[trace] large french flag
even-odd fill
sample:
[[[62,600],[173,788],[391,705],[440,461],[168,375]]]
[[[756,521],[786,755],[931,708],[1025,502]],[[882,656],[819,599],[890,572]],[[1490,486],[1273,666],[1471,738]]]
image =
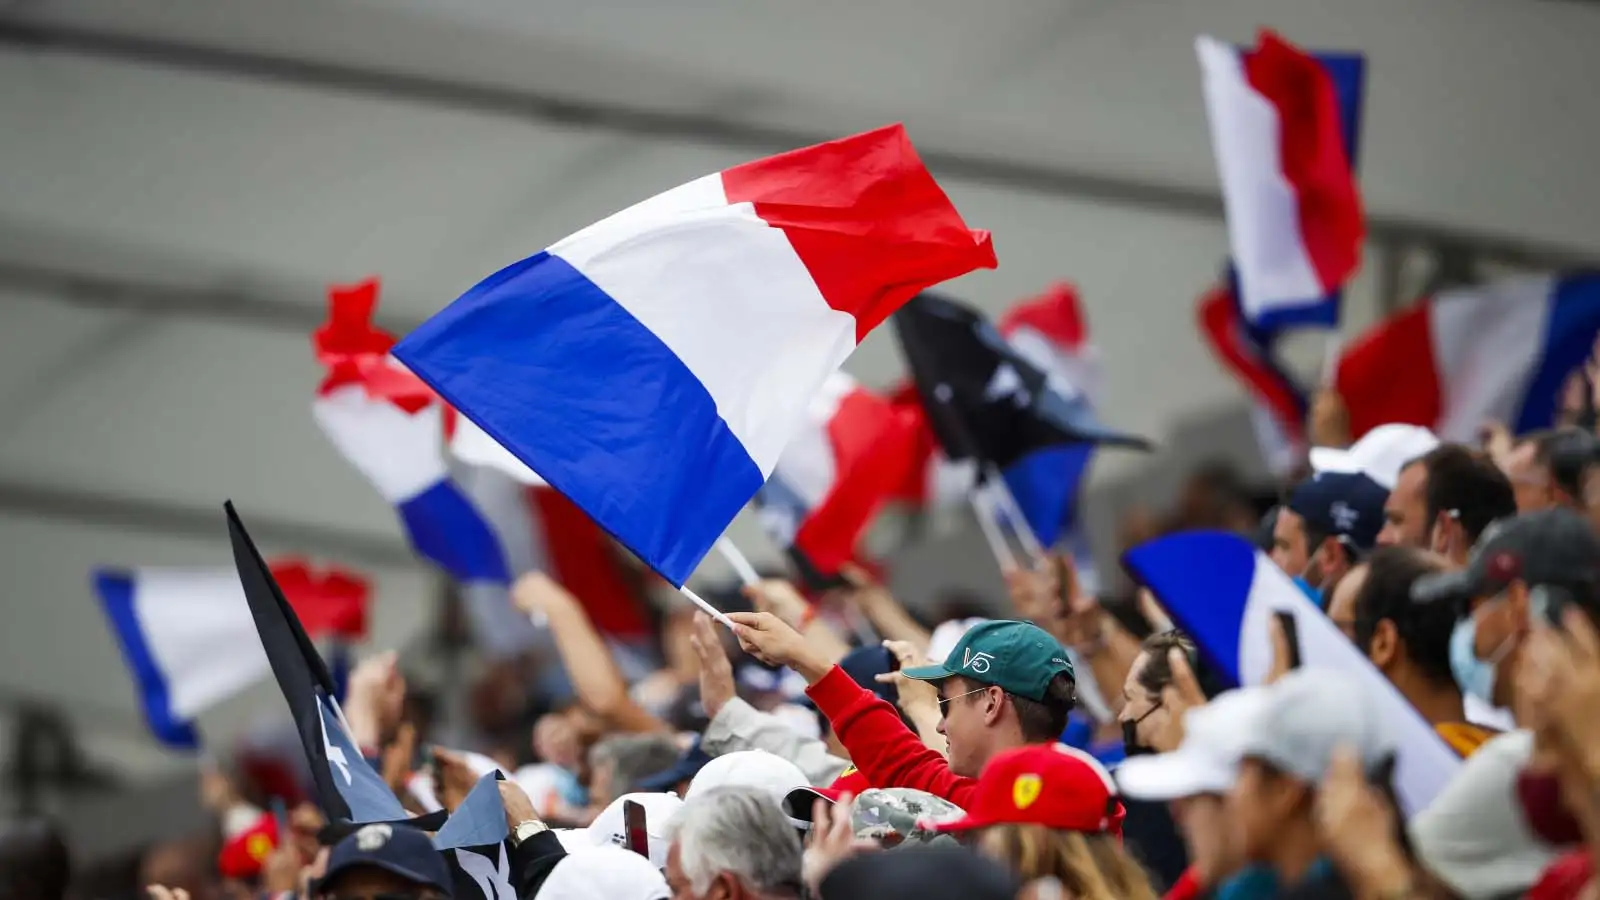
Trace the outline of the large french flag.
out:
[[[1253,327],[1271,330],[1290,324],[1336,324],[1338,291],[1359,265],[1365,222],[1352,164],[1365,66],[1360,57],[1331,55],[1320,59],[1301,51],[1271,31],[1261,31],[1257,47],[1245,50],[1209,37],[1198,37],[1196,47],[1204,78],[1204,94],[1222,186],[1231,249],[1237,270],[1243,313]]]
[[[378,281],[370,280],[356,285],[329,289],[329,319],[313,334],[313,348],[326,373],[313,404],[314,419],[339,452],[394,506],[415,551],[461,582],[509,583],[510,573],[502,544],[491,524],[454,479],[445,449],[446,433],[454,415],[427,386],[387,355],[394,339],[372,325],[371,317],[377,301]]]
[[[1234,685],[1262,685],[1274,663],[1269,621],[1278,615],[1291,618],[1302,667],[1337,670],[1363,683],[1400,747],[1395,774],[1397,792],[1408,816],[1426,807],[1457,771],[1461,761],[1414,708],[1284,572],[1241,536],[1223,532],[1185,532],[1151,541],[1125,552],[1123,561],[1134,578],[1151,590],[1174,620],[1192,638],[1210,663]]]
[[[996,262],[987,232],[970,231],[918,158],[899,125],[741,165],[682,185],[611,216],[487,278],[399,343],[392,352],[449,402],[674,584],[681,586],[734,516],[764,484],[818,391],[865,335],[921,289]]]
[[[800,552],[818,575],[830,576],[855,556],[856,543],[870,521],[917,462],[916,447],[920,422],[908,411],[863,388],[844,372],[833,373],[808,408],[805,422],[782,453],[773,472],[755,498],[761,522],[776,543]]]
[[[1503,423],[1519,434],[1554,424],[1562,382],[1590,356],[1600,327],[1600,275],[1520,278],[1491,285],[1444,291],[1382,322],[1346,347],[1338,365],[1335,383],[1349,410],[1354,438],[1386,422],[1430,427],[1443,441],[1475,442],[1481,427],[1491,420]]]
[[[262,679],[270,671],[236,573],[231,570],[141,568],[132,570],[104,569],[94,572],[93,583],[109,623],[136,684],[145,718],[154,736],[170,746],[192,748],[199,744],[192,720],[201,713]],[[271,562],[271,569],[312,637],[329,636],[343,643],[364,637],[370,586],[364,576],[340,569],[318,570],[295,558]]]

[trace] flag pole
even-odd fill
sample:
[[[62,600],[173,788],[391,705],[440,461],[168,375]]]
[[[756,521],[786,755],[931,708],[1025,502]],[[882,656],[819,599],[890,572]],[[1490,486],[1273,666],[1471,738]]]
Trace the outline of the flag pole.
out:
[[[724,559],[734,569],[744,586],[749,587],[756,587],[761,580],[758,572],[743,553],[731,539],[724,535],[718,538],[715,546]]]
[[[678,588],[679,592],[703,611],[719,622],[731,631],[734,631],[734,623],[726,615],[685,585]]]
[[[996,560],[1003,572],[1015,571],[1018,567],[1016,558],[1000,530],[986,496],[980,486],[975,486],[968,492],[968,499],[972,506],[980,528]]]
[[[1046,553],[1039,539],[1028,522],[1004,478],[997,468],[992,465],[988,467],[989,475],[982,487],[992,490],[991,496],[999,505],[1004,507],[1007,516],[1012,519],[1011,526],[1025,552],[1036,562],[1045,558]]]

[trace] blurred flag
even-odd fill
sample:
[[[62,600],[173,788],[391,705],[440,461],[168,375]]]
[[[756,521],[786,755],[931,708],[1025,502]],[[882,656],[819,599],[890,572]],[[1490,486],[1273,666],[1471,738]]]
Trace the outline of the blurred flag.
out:
[[[1286,475],[1304,458],[1307,447],[1305,429],[1308,401],[1305,392],[1278,361],[1272,351],[1270,337],[1251,327],[1242,312],[1231,277],[1201,297],[1197,309],[1197,323],[1202,338],[1219,362],[1238,382],[1248,395],[1258,444],[1270,471],[1279,476]]]
[[[1232,253],[1237,269],[1243,314],[1252,327],[1273,330],[1288,324],[1337,324],[1337,292],[1358,267],[1365,232],[1361,201],[1351,163],[1358,112],[1365,65],[1355,56],[1332,57],[1329,64],[1303,52],[1270,31],[1262,30],[1255,49],[1241,49],[1202,35],[1195,44],[1204,77],[1205,100],[1222,187]]]
[[[1099,393],[1101,374],[1098,351],[1088,340],[1088,328],[1075,287],[1059,282],[1042,295],[1012,307],[1000,320],[999,332],[1022,357],[1046,373],[1047,380],[1065,394],[1079,393],[1092,411]],[[1029,454],[1004,471],[1006,483],[1031,528],[1044,547],[1054,546],[1064,533],[1074,533],[1079,496],[1094,452],[1093,444],[1077,444],[1040,450]],[[1088,547],[1083,535],[1075,535],[1069,543],[1075,557]],[[1093,558],[1083,551],[1079,575],[1087,573]]]
[[[1288,616],[1303,667],[1336,670],[1363,681],[1400,748],[1396,768],[1396,790],[1407,815],[1425,808],[1456,772],[1462,762],[1431,726],[1288,576],[1242,536],[1220,532],[1185,532],[1151,541],[1125,552],[1124,563],[1137,581],[1149,588],[1181,629],[1190,635],[1210,663],[1234,685],[1261,685],[1274,663],[1269,621],[1279,616]]]
[[[394,338],[371,325],[371,315],[376,304],[377,280],[370,280],[357,286],[330,288],[328,320],[313,333],[313,347],[326,372],[312,407],[315,419],[327,437],[397,511],[414,550],[459,581],[508,583],[510,576],[503,549],[490,523],[465,495],[452,476],[443,446],[450,411],[422,382],[387,356]]]
[[[930,427],[945,455],[952,461],[974,460],[982,467],[1007,468],[1038,449],[1074,443],[1095,443],[1149,449],[1148,440],[1111,429],[1099,422],[1089,401],[1077,387],[1052,377],[1012,347],[992,324],[971,308],[937,295],[923,293],[895,314],[895,327]]]
[[[1517,434],[1551,426],[1556,420],[1563,383],[1592,353],[1600,329],[1600,274],[1515,279],[1492,285],[1444,291],[1376,325],[1347,347],[1336,369],[1335,384],[1349,411],[1353,438],[1383,423],[1402,423],[1430,427],[1442,440],[1476,443],[1480,429],[1490,421],[1504,422]]]
[[[269,672],[269,664],[254,637],[255,627],[235,573],[228,570],[143,568],[131,570],[101,569],[93,574],[95,590],[139,691],[142,709],[152,732],[163,744],[193,749],[199,744],[192,720],[200,713],[257,682]],[[331,637],[342,643],[364,638],[370,586],[364,577],[341,569],[317,571],[299,559],[273,561],[271,568],[311,637]]]
[[[639,203],[487,278],[396,346],[394,354],[489,434],[675,585],[681,585],[729,523],[765,482],[815,394],[866,334],[919,289],[995,263],[987,232],[970,231],[916,156],[902,127],[894,126],[727,169]]]
[[[913,414],[864,389],[841,371],[830,376],[807,410],[806,421],[783,451],[772,474],[754,498],[761,522],[776,544],[797,551],[819,576],[828,577],[853,558],[857,540],[898,483],[903,482],[913,465],[918,423]]]

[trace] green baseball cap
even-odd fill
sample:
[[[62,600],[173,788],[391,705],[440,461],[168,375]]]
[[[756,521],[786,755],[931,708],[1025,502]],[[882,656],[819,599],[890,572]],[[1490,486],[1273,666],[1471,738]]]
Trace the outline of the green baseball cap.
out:
[[[991,620],[976,625],[967,631],[953,647],[943,663],[905,669],[900,673],[915,680],[932,681],[958,676],[980,683],[1001,687],[1006,692],[1041,702],[1045,699],[1047,686],[1056,675],[1063,673],[1075,679],[1073,667],[1063,646],[1046,631],[1028,622],[1005,620]]]

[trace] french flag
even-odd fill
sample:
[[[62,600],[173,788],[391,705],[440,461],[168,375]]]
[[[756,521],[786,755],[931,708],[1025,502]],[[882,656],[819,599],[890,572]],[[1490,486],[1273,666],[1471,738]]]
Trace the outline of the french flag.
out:
[[[449,402],[676,586],[682,585],[727,525],[765,482],[824,382],[869,331],[923,288],[996,263],[988,232],[970,231],[916,155],[902,127],[897,125],[735,167],[682,185],[620,212],[488,277],[395,346],[393,353]]]
[[[1201,338],[1219,362],[1239,383],[1250,397],[1252,422],[1264,459],[1273,473],[1286,476],[1304,457],[1308,445],[1304,429],[1308,406],[1306,393],[1279,362],[1272,351],[1270,337],[1251,327],[1240,305],[1231,271],[1228,277],[1201,297],[1196,310],[1197,324]]]
[[[1504,422],[1516,435],[1551,426],[1556,420],[1563,381],[1591,355],[1600,326],[1600,274],[1578,274],[1566,276],[1520,278],[1486,286],[1444,291],[1382,322],[1347,346],[1337,366],[1335,384],[1349,411],[1354,438],[1385,422],[1427,426],[1445,441],[1474,442],[1487,421]]]
[[[1364,226],[1361,200],[1351,164],[1364,66],[1359,57],[1332,57],[1330,62],[1306,54],[1269,30],[1262,30],[1255,49],[1243,49],[1202,35],[1195,45],[1204,77],[1204,92],[1244,314],[1253,327],[1271,330],[1290,324],[1334,325],[1337,321],[1337,292],[1359,265]]]
[[[1362,682],[1400,748],[1396,762],[1395,785],[1407,815],[1424,809],[1455,774],[1461,760],[1414,708],[1286,574],[1244,538],[1229,532],[1183,532],[1136,546],[1124,554],[1124,563],[1137,582],[1150,589],[1180,628],[1190,635],[1206,658],[1232,685],[1263,685],[1275,661],[1269,622],[1276,617],[1293,623],[1288,629],[1299,649],[1301,667],[1336,670]]]
[[[195,748],[199,741],[192,722],[197,715],[264,678],[270,671],[236,573],[232,570],[140,568],[131,570],[103,569],[93,574],[93,583],[112,630],[135,681],[148,727],[160,741],[174,747]],[[340,569],[319,570],[298,559],[279,559],[270,566],[311,637],[329,637],[341,643],[358,641],[365,636],[370,585],[361,575]]]
[[[336,448],[395,507],[414,550],[461,582],[510,583],[510,572],[500,540],[493,527],[453,479],[445,449],[445,435],[454,415],[426,385],[387,356],[394,339],[370,323],[377,300],[378,282],[374,279],[354,286],[330,288],[328,320],[313,334],[313,347],[326,372],[312,407],[315,420]]]
[[[917,461],[915,454],[919,421],[910,412],[865,389],[843,372],[834,372],[807,409],[806,420],[777,461],[777,465],[755,499],[761,522],[776,543],[799,552],[820,576],[833,576],[842,564],[853,559],[858,538],[898,484],[902,483]]]

